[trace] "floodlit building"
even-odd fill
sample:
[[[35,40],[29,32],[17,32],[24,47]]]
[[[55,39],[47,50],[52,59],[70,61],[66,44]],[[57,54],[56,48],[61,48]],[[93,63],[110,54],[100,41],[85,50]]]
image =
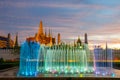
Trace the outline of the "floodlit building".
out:
[[[0,36],[0,48],[12,48],[16,46],[17,48],[18,44],[18,35],[16,35],[16,38],[14,42],[11,38],[11,34],[9,32],[7,37],[3,36]]]
[[[56,39],[52,36],[52,32],[49,28],[49,33],[47,34],[46,30],[44,33],[43,24],[41,20],[40,23],[38,31],[35,35],[36,36],[27,38],[27,41],[36,41],[40,43],[41,44],[43,44],[47,46],[53,46],[51,45],[56,44]],[[59,37],[58,41],[60,44],[60,34],[57,36]]]

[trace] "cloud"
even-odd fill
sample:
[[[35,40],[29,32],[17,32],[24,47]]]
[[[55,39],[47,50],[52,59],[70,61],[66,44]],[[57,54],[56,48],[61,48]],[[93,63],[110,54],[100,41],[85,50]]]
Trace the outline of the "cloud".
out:
[[[40,1],[42,2],[38,1],[0,1],[0,5],[1,9],[3,7],[13,7],[22,8],[37,7],[42,7],[57,8],[69,8],[74,9],[85,8],[89,8],[100,9],[105,7],[106,6],[102,6],[94,4],[90,5],[92,4],[81,4],[83,3],[80,3],[84,1],[80,1],[78,4],[76,1],[69,2],[71,1],[65,1],[67,2],[63,1],[52,1],[54,2],[46,1]]]
[[[42,20],[43,22],[44,28],[46,28],[48,32],[49,26],[52,30],[53,34],[56,38],[58,32],[61,33],[61,36],[63,40],[70,40],[77,39],[78,36],[80,36],[83,41],[84,39],[84,33],[88,33],[89,38],[90,42],[94,42],[97,43],[97,41],[100,43],[107,41],[112,42],[117,42],[120,40],[118,36],[120,35],[119,29],[120,30],[119,26],[120,24],[119,20],[120,16],[120,12],[119,9],[120,7],[116,1],[108,2],[104,1],[104,4],[103,1],[89,0],[59,0],[61,1],[55,0],[46,0],[48,1],[42,0],[37,0],[33,1],[33,0],[26,1],[20,0],[21,1],[12,0],[14,1],[2,0],[4,1],[0,1],[0,11],[1,9],[0,18],[0,25],[1,33],[15,32],[19,32],[20,34],[20,41],[25,40],[26,37],[29,36],[34,36],[34,34],[39,30],[37,30],[39,26],[39,21]],[[114,6],[110,6],[112,5],[111,3],[113,2],[113,3]]]

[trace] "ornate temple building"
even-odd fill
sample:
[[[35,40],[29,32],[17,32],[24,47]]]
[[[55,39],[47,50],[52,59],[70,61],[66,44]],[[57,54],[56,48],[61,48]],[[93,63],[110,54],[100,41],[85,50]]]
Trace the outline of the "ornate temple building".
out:
[[[13,41],[11,38],[11,34],[9,32],[7,37],[4,36],[0,36],[0,48],[14,48],[19,46],[18,43],[18,35],[15,36],[15,40]]]
[[[49,28],[49,33],[47,34],[46,30],[44,33],[43,24],[41,20],[40,23],[38,31],[35,35],[36,36],[27,38],[27,41],[36,41],[40,43],[41,44],[43,44],[47,46],[51,46],[55,44],[56,44],[56,40],[52,35],[52,33]],[[60,34],[58,32],[58,44],[60,44]]]
[[[88,44],[87,33],[85,33],[84,37],[84,41],[83,43],[80,38],[79,36],[76,42],[74,39],[74,46],[80,45],[81,46],[85,45],[83,44]]]

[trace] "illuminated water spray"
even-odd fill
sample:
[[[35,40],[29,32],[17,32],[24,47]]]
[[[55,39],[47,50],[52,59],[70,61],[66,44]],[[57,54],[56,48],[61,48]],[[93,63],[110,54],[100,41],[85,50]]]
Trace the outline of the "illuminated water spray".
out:
[[[114,75],[113,70],[113,64],[112,59],[113,61],[112,49],[108,49],[106,44],[106,49],[105,50],[99,47],[98,47],[94,49],[95,61],[95,68],[96,66],[95,73],[98,75],[104,75],[102,76],[109,75]]]
[[[77,46],[77,47],[66,45],[60,45],[58,46],[54,46],[48,49],[46,54],[45,55],[45,72],[50,73],[66,73],[64,74],[71,73],[87,73],[87,72],[89,73],[94,72],[93,69],[93,62],[91,59],[91,63],[88,58],[90,55],[89,51],[85,51],[87,50],[86,47]]]
[[[38,58],[39,60],[38,55],[40,52],[39,51],[40,47],[39,43],[30,41],[31,42],[26,41],[21,45],[20,56],[20,65],[19,69],[18,76],[36,76],[38,73]]]
[[[53,74],[87,74],[87,73],[92,74],[100,74],[104,76],[105,75],[113,74],[112,67],[112,50],[107,49],[105,50],[104,50],[100,48],[96,48],[94,49],[94,53],[91,53],[88,47],[88,44],[79,45],[78,43],[76,46],[75,46],[64,44],[58,45],[54,45],[51,47],[41,45],[37,42],[33,41],[26,41],[21,45],[20,58],[20,65],[19,69],[18,76],[32,76],[34,77],[40,74],[44,74],[48,73]]]

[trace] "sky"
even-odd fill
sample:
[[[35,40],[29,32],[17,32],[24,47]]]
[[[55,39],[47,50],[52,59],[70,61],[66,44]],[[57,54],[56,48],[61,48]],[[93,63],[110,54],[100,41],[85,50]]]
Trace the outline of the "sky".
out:
[[[96,45],[105,45],[106,41],[108,43],[109,47],[113,47],[116,48],[120,47],[120,19],[120,0],[0,0],[0,35],[7,36],[7,33],[11,33],[12,35],[13,40],[16,33],[17,31],[19,35],[19,43],[21,43],[27,38],[25,37],[33,36],[38,31],[39,25],[39,23],[42,19],[44,28],[45,29],[48,31],[49,28],[52,29],[52,33],[54,37],[57,37],[57,33],[61,33],[61,37],[62,41],[65,41],[70,43],[74,41],[73,40],[78,38],[79,35],[82,41],[84,41],[84,33],[87,33],[88,35],[89,44],[93,46]]]

